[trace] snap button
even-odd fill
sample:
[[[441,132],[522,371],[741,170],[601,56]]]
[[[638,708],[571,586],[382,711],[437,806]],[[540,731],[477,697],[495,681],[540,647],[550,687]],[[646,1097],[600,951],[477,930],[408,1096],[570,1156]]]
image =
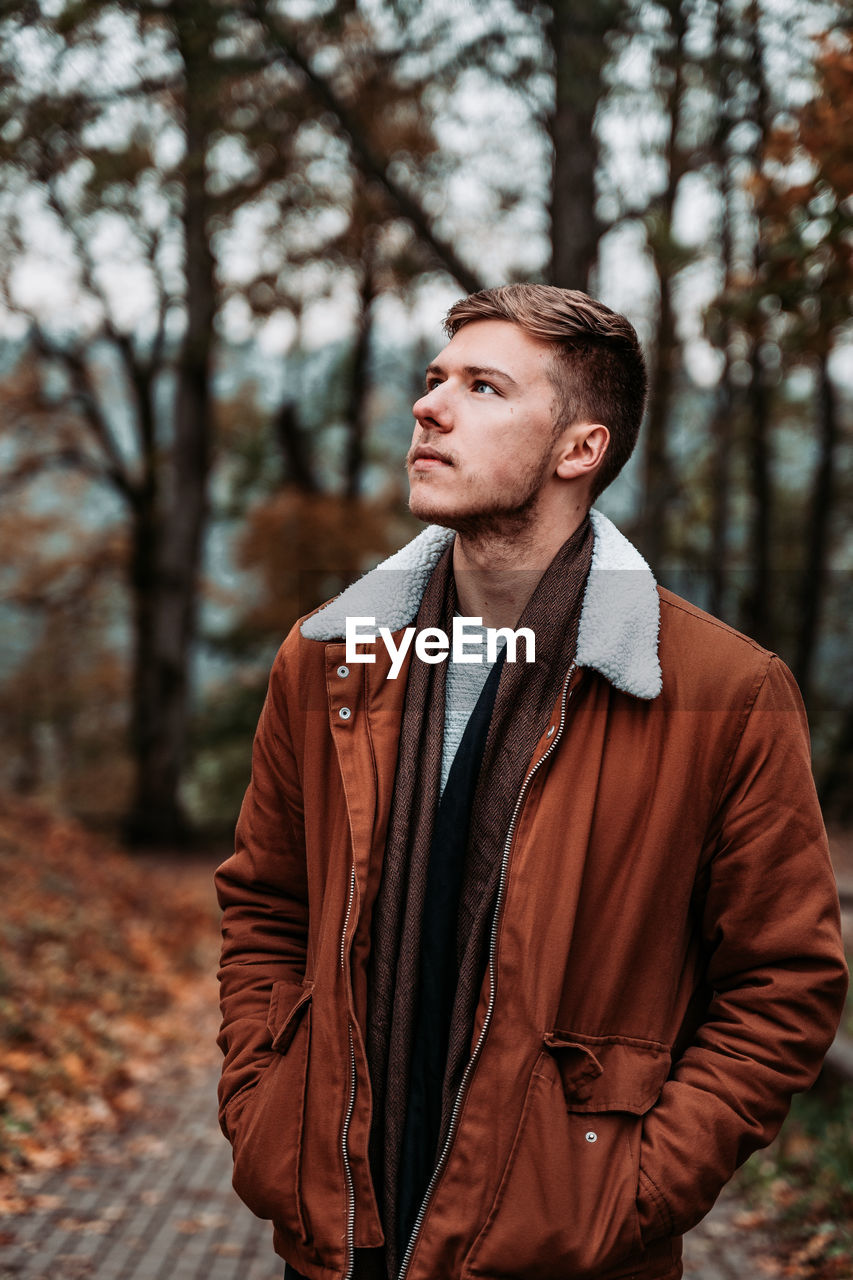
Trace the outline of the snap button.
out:
[[[346,665],[342,665],[337,668],[337,674],[341,679],[348,677],[349,673],[349,669]]]
[[[556,726],[553,725],[548,729],[546,737],[550,738],[554,735]]]
[[[351,718],[351,710],[347,707],[342,707],[339,711],[339,719],[346,721]]]
[[[596,1132],[592,1131],[588,1131],[585,1135],[586,1141],[589,1143],[593,1143],[597,1141],[598,1136]]]

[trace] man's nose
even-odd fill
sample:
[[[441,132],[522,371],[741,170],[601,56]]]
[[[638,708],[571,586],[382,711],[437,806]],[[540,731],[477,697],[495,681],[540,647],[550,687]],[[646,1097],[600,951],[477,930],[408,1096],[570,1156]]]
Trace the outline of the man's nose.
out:
[[[442,431],[451,430],[452,422],[448,397],[442,393],[442,385],[429,390],[419,399],[412,406],[413,415],[422,429],[436,429]]]

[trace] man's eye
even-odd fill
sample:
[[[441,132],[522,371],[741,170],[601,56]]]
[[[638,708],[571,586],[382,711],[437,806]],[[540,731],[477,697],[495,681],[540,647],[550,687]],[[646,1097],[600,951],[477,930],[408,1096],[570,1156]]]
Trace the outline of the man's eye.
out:
[[[473,388],[477,393],[481,393],[483,391],[493,394],[497,394],[496,388],[487,382],[478,380],[473,384]]]

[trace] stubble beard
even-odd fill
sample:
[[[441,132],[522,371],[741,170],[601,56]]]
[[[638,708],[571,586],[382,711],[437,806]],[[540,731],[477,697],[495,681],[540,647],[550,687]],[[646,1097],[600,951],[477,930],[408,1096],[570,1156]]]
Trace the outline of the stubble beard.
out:
[[[516,546],[529,536],[536,521],[536,514],[544,483],[551,471],[551,458],[547,455],[536,464],[531,464],[523,474],[519,476],[511,494],[466,510],[429,510],[429,504],[420,512],[414,488],[411,493],[409,505],[413,515],[430,523],[452,529],[467,543],[474,545],[499,541],[511,540]]]

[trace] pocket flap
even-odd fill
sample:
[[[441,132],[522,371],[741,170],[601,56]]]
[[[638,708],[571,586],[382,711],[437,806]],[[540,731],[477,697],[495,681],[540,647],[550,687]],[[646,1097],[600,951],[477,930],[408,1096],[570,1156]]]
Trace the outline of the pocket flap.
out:
[[[272,1048],[281,1054],[285,1053],[291,1042],[302,1017],[312,998],[313,983],[294,983],[286,980],[277,982],[272,986],[268,1017],[268,1029],[272,1038]]]
[[[671,1060],[668,1048],[657,1042],[619,1036],[595,1037],[555,1030],[544,1035],[544,1043],[556,1060],[565,1093],[567,1110],[574,1112],[625,1111],[643,1115],[656,1101],[669,1074]]]

